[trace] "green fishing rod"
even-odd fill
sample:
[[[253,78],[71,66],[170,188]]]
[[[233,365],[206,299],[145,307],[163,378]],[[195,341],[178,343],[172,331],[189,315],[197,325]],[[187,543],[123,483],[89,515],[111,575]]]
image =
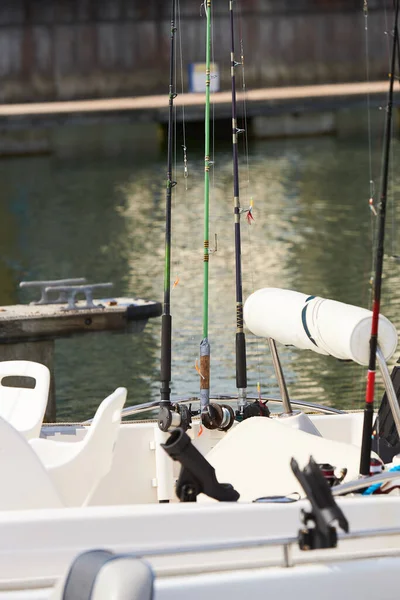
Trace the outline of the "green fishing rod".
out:
[[[208,337],[209,305],[209,210],[210,202],[209,195],[210,180],[209,173],[212,162],[210,158],[210,96],[211,72],[211,0],[205,0],[204,4],[206,15],[206,86],[205,109],[205,148],[204,171],[204,252],[203,261],[204,265],[203,272],[203,338],[200,344],[200,411],[202,424],[209,429],[228,430],[234,422],[234,412],[230,406],[216,403],[210,403],[210,345]]]
[[[200,344],[200,400],[201,412],[203,416],[208,414],[210,399],[210,345],[208,337],[209,305],[209,191],[210,183],[209,178],[210,162],[210,89],[211,75],[210,71],[211,67],[210,63],[211,51],[211,0],[205,0],[204,4],[206,16],[206,79],[205,102],[205,147],[204,170],[204,246],[203,269],[203,338]]]

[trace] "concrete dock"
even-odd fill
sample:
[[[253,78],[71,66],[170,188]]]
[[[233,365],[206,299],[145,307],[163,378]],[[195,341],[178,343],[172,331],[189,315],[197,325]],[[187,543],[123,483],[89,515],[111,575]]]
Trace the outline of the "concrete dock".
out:
[[[103,119],[110,120],[129,120],[137,122],[151,122],[166,123],[168,116],[168,94],[161,95],[36,103],[10,104],[0,105],[0,126],[4,129],[24,128],[37,126],[46,127],[70,123],[91,122]],[[288,113],[323,112],[358,106],[366,107],[368,94],[371,106],[385,105],[389,81],[376,81],[319,85],[265,88],[248,90],[245,95],[241,90],[237,95],[239,115],[243,110],[243,100],[246,99],[246,113],[249,118]],[[204,94],[194,93],[177,95],[174,104],[178,107],[177,119],[182,119],[182,112],[179,107],[184,107],[186,121],[201,121],[204,117]],[[211,95],[211,100],[214,106],[215,119],[231,118],[231,91],[223,91]],[[395,92],[395,104],[399,103],[399,93]]]
[[[94,308],[88,308],[85,301],[77,301],[76,309],[68,310],[67,304],[27,305],[0,306],[0,360],[30,360],[44,364],[49,368],[51,375],[51,381],[48,404],[46,411],[46,420],[52,422],[56,421],[56,401],[54,371],[54,344],[57,339],[97,332],[114,332],[135,333],[139,332],[144,328],[149,318],[159,317],[163,311],[160,302],[136,298],[114,298],[101,300],[96,299]]]

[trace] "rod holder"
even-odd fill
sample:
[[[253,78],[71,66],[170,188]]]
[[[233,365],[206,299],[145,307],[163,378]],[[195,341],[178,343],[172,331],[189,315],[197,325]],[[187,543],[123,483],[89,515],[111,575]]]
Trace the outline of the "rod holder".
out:
[[[296,460],[292,457],[290,465],[294,475],[302,486],[311,505],[311,511],[306,511],[302,509],[301,513],[304,526],[299,532],[298,541],[301,550],[311,550],[325,548],[334,548],[337,544],[337,530],[332,524],[336,520],[342,531],[349,532],[349,525],[347,520],[341,509],[336,503],[330,487],[321,471],[321,469],[310,455],[309,462],[303,470],[300,469]],[[307,527],[310,521],[315,525],[311,527]]]
[[[215,470],[205,458],[195,447],[192,443],[190,437],[181,429],[179,428],[173,431],[166,443],[161,445],[170,457],[182,465],[181,471],[176,486],[176,493],[181,502],[192,502],[196,501],[198,493],[203,493],[216,500],[233,502],[237,501],[240,495],[231,484],[219,483],[215,474]]]

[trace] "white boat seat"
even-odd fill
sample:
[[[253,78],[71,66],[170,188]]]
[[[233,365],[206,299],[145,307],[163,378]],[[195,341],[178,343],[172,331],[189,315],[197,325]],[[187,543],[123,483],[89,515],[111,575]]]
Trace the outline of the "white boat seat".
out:
[[[28,439],[40,436],[40,432],[48,400],[50,381],[50,374],[49,370],[45,365],[31,361],[16,360],[14,361],[4,361],[0,362],[0,415]],[[35,388],[19,387],[11,387],[4,384],[4,378],[14,376],[30,377],[35,380]]]
[[[112,394],[102,401],[83,440],[76,442],[60,442],[41,438],[29,440],[31,446],[43,463],[59,494],[66,506],[80,506],[87,505],[102,478],[109,472],[112,464],[114,448],[118,436],[121,419],[121,411],[126,400],[127,392],[126,388],[119,387]]]
[[[106,550],[90,550],[79,555],[74,559],[65,576],[56,587],[52,595],[51,600],[102,600],[153,600],[154,588],[154,575],[150,565],[138,558],[124,554],[118,555]]]
[[[1,483],[0,504],[0,510],[15,510],[45,508],[61,508],[63,504],[47,472],[42,463],[33,451],[28,442],[12,425],[0,417],[0,479]]]
[[[280,420],[262,417],[252,417],[236,425],[205,457],[214,467],[219,481],[232,484],[240,494],[240,501],[252,501],[260,497],[272,495],[286,495],[297,492],[304,497],[304,491],[290,469],[290,461],[293,456],[302,469],[308,461],[311,454],[317,463],[329,463],[338,469],[347,468],[346,481],[358,477],[360,458],[360,447],[351,444],[330,440],[317,435],[289,427]]]

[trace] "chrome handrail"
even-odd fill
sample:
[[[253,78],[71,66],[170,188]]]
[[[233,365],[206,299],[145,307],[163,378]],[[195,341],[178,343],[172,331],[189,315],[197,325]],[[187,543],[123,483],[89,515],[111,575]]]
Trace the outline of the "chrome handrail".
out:
[[[285,415],[292,415],[293,413],[285,379],[282,368],[275,340],[272,338],[268,338],[268,342],[272,358],[275,373],[280,391]]]
[[[176,555],[188,553],[194,554],[198,553],[249,548],[276,547],[282,546],[283,554],[283,559],[280,564],[284,568],[290,568],[300,564],[316,562],[320,564],[328,561],[347,562],[362,559],[382,558],[397,556],[400,552],[400,548],[382,548],[358,551],[354,553],[342,552],[340,548],[332,549],[334,553],[324,551],[320,552],[313,550],[292,556],[292,549],[298,542],[298,536],[289,536],[281,538],[256,538],[204,543],[174,546],[165,546],[161,548],[134,549],[125,551],[124,556],[128,555],[137,558]],[[400,528],[361,530],[348,533],[338,533],[338,541],[353,540],[386,536],[400,535]],[[254,566],[247,563],[243,566],[236,564],[235,571],[263,567],[279,567],[279,557],[273,565],[262,556],[262,563],[253,560]],[[39,580],[43,587],[50,587],[56,584],[58,578],[50,576]],[[1,591],[8,590],[20,589],[21,581],[16,582],[10,580],[5,587],[1,586]],[[37,579],[23,579],[24,585],[27,589],[37,588]],[[218,571],[222,572],[232,570],[232,562],[224,562],[218,565]],[[181,568],[183,573],[189,572],[186,565]],[[179,562],[174,574],[180,574]],[[204,572],[207,573],[209,567],[205,567]]]
[[[269,567],[273,568],[280,565],[284,568],[290,568],[301,564],[314,562],[323,563],[327,561],[346,562],[362,559],[382,558],[397,556],[400,552],[400,548],[383,548],[357,551],[351,555],[347,552],[342,553],[340,548],[333,549],[334,556],[330,551],[327,555],[325,549],[316,556],[314,550],[292,556],[292,549],[298,542],[298,536],[289,536],[281,538],[256,538],[236,540],[230,540],[223,542],[213,542],[174,546],[170,545],[159,548],[135,549],[127,550],[122,554],[137,558],[166,556],[171,555],[203,553],[217,551],[227,551],[248,548],[277,547],[282,546],[283,554],[283,560],[279,562],[279,556],[273,565],[262,555],[262,563],[253,558],[253,566],[247,563],[243,566],[239,564],[235,565],[235,571],[252,568]],[[338,541],[400,535],[400,528],[361,530],[348,533],[338,533]],[[21,580],[8,580],[5,586],[1,586],[1,591],[20,589]],[[52,587],[58,582],[58,577],[49,576],[39,580],[42,587]],[[38,579],[23,579],[25,589],[38,589]],[[222,572],[232,570],[232,562],[222,562],[218,567],[218,571]],[[190,566],[184,565],[181,569],[184,574],[190,572]],[[173,573],[180,574],[179,563]],[[205,567],[204,572],[209,572],[209,567]],[[116,552],[117,556],[122,552]]]
[[[292,566],[300,560],[294,561],[292,554],[290,551],[293,546],[298,544],[298,536],[289,536],[285,537],[262,537],[221,541],[216,541],[174,545],[169,545],[157,548],[150,548],[146,550],[134,550],[129,552],[130,556],[144,557],[142,556],[155,557],[173,555],[192,554],[234,550],[247,548],[276,547],[282,546],[283,550],[283,566],[286,567]],[[400,527],[392,527],[394,528],[376,529],[364,529],[346,533],[339,532],[337,535],[338,541],[353,540],[400,535]],[[334,556],[334,560],[352,560],[358,556],[349,557],[348,552],[344,555],[340,556],[340,549],[338,549],[338,556]],[[371,558],[380,555],[376,548],[370,550]],[[312,562],[312,555],[316,552],[313,550],[306,553],[308,560],[307,562]],[[361,558],[368,558],[369,555],[363,550]],[[400,553],[400,547],[395,549],[396,554]],[[383,549],[380,551],[386,553],[388,549]],[[328,558],[332,559],[332,555]]]
[[[333,496],[337,496],[350,493],[360,489],[368,487],[375,484],[384,483],[396,479],[400,479],[400,471],[386,471],[374,475],[340,484],[331,488],[332,494]]]
[[[156,400],[145,403],[129,406],[123,409],[121,415],[122,418],[145,412],[159,408],[160,404],[160,400]],[[291,399],[291,405],[299,407],[308,408],[326,414],[346,414],[346,411],[322,405],[312,403],[305,401],[295,400]],[[188,398],[178,398],[175,403],[180,404],[187,404],[200,402],[198,397],[190,397]],[[232,396],[224,395],[216,395],[212,397],[215,400],[220,400],[226,402],[233,401],[237,402],[237,398]],[[273,404],[282,404],[283,402],[281,398],[264,397],[260,399],[264,402],[266,401]],[[93,418],[83,421],[81,425],[91,425]],[[256,396],[247,396],[247,400],[257,400],[260,398]]]

